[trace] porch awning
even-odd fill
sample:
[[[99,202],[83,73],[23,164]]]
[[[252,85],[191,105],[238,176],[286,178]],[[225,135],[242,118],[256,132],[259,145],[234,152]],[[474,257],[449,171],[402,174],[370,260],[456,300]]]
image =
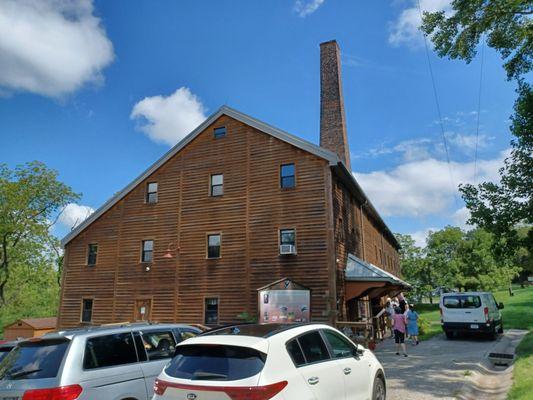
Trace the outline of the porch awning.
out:
[[[345,273],[345,295],[347,300],[367,296],[371,298],[380,297],[387,295],[394,296],[400,293],[411,289],[411,285],[392,274],[349,253]]]

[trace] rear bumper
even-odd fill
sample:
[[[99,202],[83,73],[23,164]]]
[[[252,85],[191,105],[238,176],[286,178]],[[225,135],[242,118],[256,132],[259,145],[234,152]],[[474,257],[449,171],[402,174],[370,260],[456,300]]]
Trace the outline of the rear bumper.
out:
[[[493,321],[485,323],[479,323],[475,322],[471,323],[453,322],[443,322],[442,327],[445,332],[468,332],[473,333],[477,332],[484,333],[491,333],[501,325],[501,320],[499,321]]]

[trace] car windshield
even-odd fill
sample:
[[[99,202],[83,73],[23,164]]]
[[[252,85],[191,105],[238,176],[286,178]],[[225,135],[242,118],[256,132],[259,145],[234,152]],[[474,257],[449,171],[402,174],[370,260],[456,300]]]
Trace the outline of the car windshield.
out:
[[[452,309],[466,309],[479,308],[481,305],[481,300],[479,296],[471,295],[456,295],[452,296],[448,296],[444,297],[443,302],[445,308]]]
[[[12,349],[12,347],[0,347],[0,362],[7,356]]]
[[[174,378],[196,380],[227,381],[237,380],[251,377],[259,373],[263,369],[266,359],[266,355],[257,350],[248,347],[217,345],[184,345],[177,347],[175,356],[171,362],[165,370],[166,374]]]
[[[56,377],[70,341],[67,339],[56,339],[52,340],[39,340],[31,342],[24,342],[19,344],[0,361],[0,380],[33,379],[49,378]]]

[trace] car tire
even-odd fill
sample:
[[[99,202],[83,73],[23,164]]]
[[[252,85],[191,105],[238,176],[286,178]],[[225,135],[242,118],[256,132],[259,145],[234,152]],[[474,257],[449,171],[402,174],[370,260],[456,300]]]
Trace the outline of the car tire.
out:
[[[453,331],[445,331],[446,338],[451,340],[451,339],[455,338],[453,337],[455,336]]]
[[[381,375],[377,375],[374,381],[373,389],[372,400],[386,400],[386,386],[383,378]]]
[[[503,334],[504,332],[503,321],[502,323],[501,321],[500,326],[498,330],[498,334]]]

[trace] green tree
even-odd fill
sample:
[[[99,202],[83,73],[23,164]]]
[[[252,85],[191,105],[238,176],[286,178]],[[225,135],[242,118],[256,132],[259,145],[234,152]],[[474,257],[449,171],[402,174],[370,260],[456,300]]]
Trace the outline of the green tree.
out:
[[[497,239],[493,243],[496,251],[502,258],[509,257],[519,246],[525,246],[530,252],[533,242],[533,234],[521,239],[517,234],[516,228],[518,224],[533,224],[533,218],[533,93],[530,85],[525,78],[531,72],[533,64],[533,2],[529,0],[454,0],[451,4],[453,11],[447,15],[443,12],[424,13],[422,29],[430,37],[439,56],[465,60],[468,64],[476,55],[478,43],[485,37],[487,45],[499,52],[503,60],[508,79],[518,82],[517,97],[512,118],[511,132],[514,136],[511,155],[506,159],[504,167],[500,171],[501,183],[485,182],[478,185],[464,185],[460,189],[467,206],[471,213],[470,222],[483,228],[496,235]]]
[[[50,229],[56,220],[61,210],[69,203],[80,198],[69,187],[57,180],[57,172],[46,167],[42,162],[32,162],[24,165],[18,166],[11,170],[5,164],[0,164],[0,301],[5,307],[7,303],[6,288],[21,277],[15,274],[15,269],[32,268],[39,270],[44,264],[54,266],[51,255],[56,256],[57,239],[50,233]]]

